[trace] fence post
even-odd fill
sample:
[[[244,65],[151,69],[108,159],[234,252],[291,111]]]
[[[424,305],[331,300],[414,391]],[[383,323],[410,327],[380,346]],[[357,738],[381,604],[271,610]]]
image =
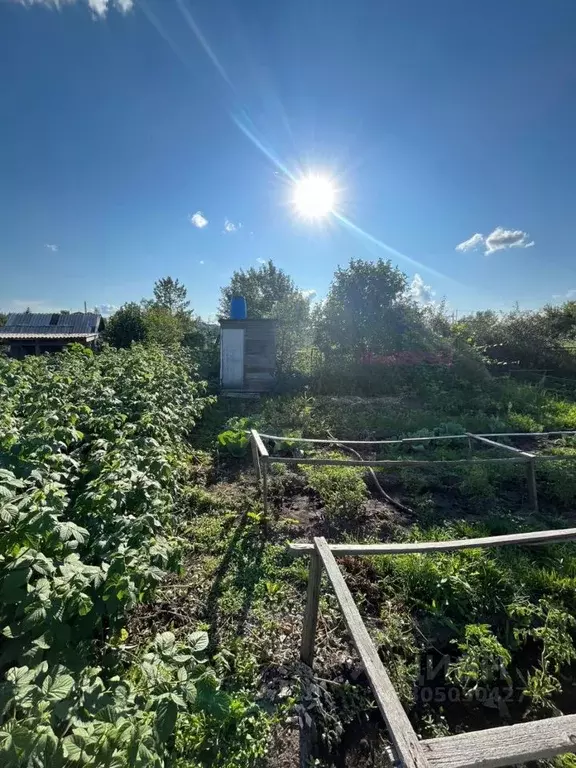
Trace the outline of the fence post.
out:
[[[303,624],[303,628],[300,657],[302,661],[310,667],[313,665],[318,614],[322,571],[322,566],[320,557],[316,549],[311,554],[310,559],[307,592],[307,598]]]
[[[254,467],[256,472],[257,479],[260,480],[261,476],[261,471],[259,453],[257,442],[255,435],[255,430],[251,430],[251,447]]]
[[[262,479],[263,503],[264,515],[267,516],[268,510],[268,468],[267,457],[262,457],[261,467]]]
[[[526,463],[526,473],[528,485],[528,492],[530,504],[535,512],[538,512],[539,507],[538,502],[535,467],[536,463],[533,458]]]

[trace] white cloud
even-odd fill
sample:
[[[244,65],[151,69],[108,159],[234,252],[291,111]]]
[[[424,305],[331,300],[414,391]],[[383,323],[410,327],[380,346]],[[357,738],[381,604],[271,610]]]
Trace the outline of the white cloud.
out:
[[[484,244],[484,237],[480,233],[476,233],[469,238],[469,239],[462,242],[457,245],[456,248],[457,251],[464,252],[475,249]]]
[[[535,245],[534,241],[529,240],[529,235],[525,232],[521,230],[508,230],[498,226],[493,232],[486,237],[480,233],[476,233],[466,240],[456,246],[456,251],[465,252],[477,249],[481,247],[485,247],[485,254],[490,254],[500,250],[519,247],[524,248],[528,248]]]
[[[238,229],[242,227],[241,223],[236,224],[231,221],[227,219],[225,221],[224,228],[224,232],[228,233],[232,233],[237,231]]]
[[[259,257],[256,260],[257,262],[261,264],[265,264],[267,263],[267,259],[266,259]]]
[[[201,211],[198,211],[191,215],[190,214],[189,220],[191,224],[197,228],[201,229],[207,226],[209,222],[205,217]]]
[[[102,18],[105,17],[109,9],[113,7],[124,13],[131,11],[134,5],[134,0],[82,0],[90,9],[94,14]],[[65,6],[74,4],[78,0],[15,0],[22,5],[29,6],[39,5],[58,10]]]
[[[432,304],[434,299],[435,293],[429,285],[425,284],[423,278],[417,273],[415,273],[414,277],[407,291],[407,296],[422,305]]]
[[[485,253],[488,254],[501,250],[518,247],[527,248],[534,246],[534,241],[529,241],[529,236],[526,232],[519,230],[507,230],[501,227],[497,227],[491,234],[486,237],[485,241],[486,249]]]
[[[53,252],[58,252],[59,248],[59,246],[55,244],[45,244],[45,248]]]
[[[204,263],[204,260],[200,260],[199,263],[200,265],[204,265],[205,261]]]
[[[314,298],[317,294],[317,291],[314,289],[306,289],[301,291],[301,295],[305,298],[310,298],[310,299]]]
[[[118,306],[110,304],[105,303],[98,305],[94,308],[96,312],[100,313],[102,316],[107,317],[113,314],[118,308]]]

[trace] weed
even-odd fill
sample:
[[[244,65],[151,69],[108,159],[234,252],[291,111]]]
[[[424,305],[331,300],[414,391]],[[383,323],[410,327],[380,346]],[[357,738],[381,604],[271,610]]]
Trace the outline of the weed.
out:
[[[366,484],[363,478],[363,471],[354,467],[334,466],[303,465],[303,470],[310,488],[318,493],[324,504],[326,512],[329,516],[336,518],[343,518],[358,514],[367,496]],[[341,458],[340,454],[329,454],[321,454],[326,458]]]

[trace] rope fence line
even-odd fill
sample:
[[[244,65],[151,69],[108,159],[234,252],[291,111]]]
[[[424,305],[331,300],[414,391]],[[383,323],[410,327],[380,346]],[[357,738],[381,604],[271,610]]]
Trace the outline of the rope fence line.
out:
[[[463,439],[468,437],[470,433],[450,435],[426,436],[379,440],[337,440],[270,435],[263,433],[257,433],[262,438],[282,441],[288,443],[293,442],[319,444],[335,444],[335,442],[352,445],[375,445],[398,444],[413,442],[420,442],[436,440],[444,440]],[[500,433],[482,433],[474,434],[475,437],[491,438],[494,437],[533,437],[557,435],[576,435],[576,430],[564,430],[560,431],[522,433],[518,432]],[[249,430],[250,434],[256,432],[256,430]]]
[[[576,752],[576,715],[568,715],[509,726],[504,726],[452,736],[420,740],[406,714],[376,647],[370,636],[334,555],[350,555],[397,554],[408,551],[430,552],[518,544],[531,545],[576,539],[576,528],[553,531],[542,531],[474,539],[406,544],[354,545],[331,545],[322,537],[315,537],[312,544],[292,544],[289,548],[294,554],[310,556],[308,586],[300,653],[302,662],[313,668],[322,574],[326,573],[363,666],[394,748],[395,756],[402,768],[469,768],[496,768]],[[309,756],[311,745],[307,744],[303,752]]]
[[[265,515],[268,510],[268,467],[271,463],[328,466],[355,466],[368,468],[398,466],[412,467],[436,465],[450,465],[514,463],[524,463],[526,467],[526,475],[529,499],[532,508],[537,512],[539,507],[537,489],[536,464],[545,461],[576,461],[576,455],[560,455],[536,454],[490,439],[494,437],[536,437],[558,435],[576,435],[576,430],[523,433],[491,433],[479,434],[467,432],[463,434],[419,437],[376,441],[362,441],[289,437],[264,434],[252,429],[249,430],[254,466],[258,479],[262,481],[263,503]],[[336,445],[382,445],[441,440],[468,439],[469,457],[462,459],[394,459],[372,460],[271,456],[262,439],[287,442]],[[474,441],[515,455],[514,456],[478,458],[472,456]]]

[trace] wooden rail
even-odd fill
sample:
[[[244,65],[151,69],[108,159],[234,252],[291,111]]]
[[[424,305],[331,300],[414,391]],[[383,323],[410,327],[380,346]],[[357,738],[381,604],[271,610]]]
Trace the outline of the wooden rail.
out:
[[[332,544],[328,545],[331,552],[338,556],[356,556],[443,552],[467,549],[511,545],[534,546],[576,540],[576,528],[519,533],[477,538],[422,542],[363,544]],[[308,555],[315,551],[315,545],[311,543],[289,543],[288,548],[290,553],[297,556]]]
[[[576,431],[557,431],[537,433],[504,433],[482,434],[467,433],[456,435],[426,436],[425,437],[375,441],[359,441],[287,437],[262,434],[252,428],[250,432],[254,466],[258,479],[262,480],[263,502],[265,514],[268,508],[268,464],[275,463],[326,466],[354,466],[370,468],[396,466],[416,467],[420,466],[482,464],[513,462],[526,464],[526,472],[529,501],[534,510],[538,512],[538,501],[536,477],[536,463],[543,461],[576,461],[576,455],[551,455],[531,453],[488,439],[492,437],[533,437],[551,435],[575,435]],[[469,457],[462,459],[396,459],[370,460],[296,457],[270,456],[262,438],[291,442],[352,445],[375,445],[396,444],[437,440],[467,439],[469,446]],[[499,457],[476,458],[471,455],[473,440],[514,454],[513,456]]]
[[[307,601],[300,658],[311,667],[314,657],[314,644],[320,596],[321,571],[323,567],[332,586],[354,644],[360,657],[380,711],[386,724],[397,757],[404,768],[494,768],[553,757],[568,752],[576,752],[576,714],[457,735],[420,741],[405,712],[371,638],[335,559],[334,554],[391,554],[408,551],[430,552],[509,544],[536,544],[576,539],[576,528],[463,540],[409,544],[353,545],[329,545],[324,538],[314,538],[313,544],[301,545],[296,554],[311,554]]]

